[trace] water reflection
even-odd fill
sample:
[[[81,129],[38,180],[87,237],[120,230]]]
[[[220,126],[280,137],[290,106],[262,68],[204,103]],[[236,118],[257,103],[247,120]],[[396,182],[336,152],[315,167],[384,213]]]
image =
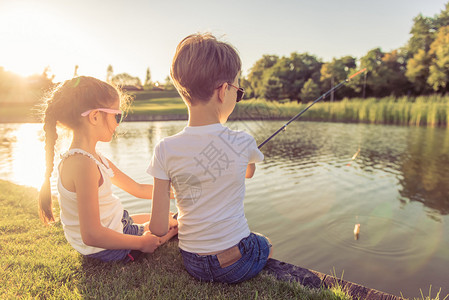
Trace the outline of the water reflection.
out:
[[[436,128],[428,128],[428,129],[417,132],[414,138],[409,140],[407,144],[408,153],[403,155],[400,169],[402,176],[400,182],[401,186],[400,193],[406,199],[423,203],[427,207],[437,211],[443,215],[447,215],[449,211],[449,131]]]
[[[365,174],[383,172],[395,175],[399,184],[398,189],[402,197],[398,198],[401,203],[406,204],[411,201],[418,201],[440,214],[445,215],[449,213],[449,150],[449,130],[438,128],[422,128],[396,127],[365,125],[301,123],[301,126],[295,125],[287,131],[279,135],[262,149],[266,156],[264,168],[283,168],[294,171],[304,172],[303,176],[309,176],[314,175],[306,171],[320,166],[324,168],[331,166],[340,168],[351,167],[358,169]],[[353,154],[359,150],[355,164],[351,160]],[[258,137],[262,140],[268,135],[258,133]]]

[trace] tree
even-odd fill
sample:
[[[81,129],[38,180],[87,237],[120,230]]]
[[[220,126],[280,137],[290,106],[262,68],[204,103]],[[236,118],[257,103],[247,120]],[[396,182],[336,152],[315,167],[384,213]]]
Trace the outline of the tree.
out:
[[[264,77],[263,84],[261,88],[261,91],[262,97],[266,99],[271,101],[280,99],[282,90],[282,86],[278,77],[268,73]]]
[[[271,56],[264,56],[252,70],[248,79],[256,97],[262,97],[271,100],[278,100],[286,98],[298,101],[300,100],[300,92],[306,81],[311,77],[315,82],[319,82],[320,71],[322,63],[314,56],[307,53],[300,54],[296,53],[292,53],[289,57],[284,57],[280,58]]]
[[[316,84],[312,78],[309,78],[307,82],[306,82],[301,90],[300,95],[302,101],[307,102],[312,101],[316,99],[320,96],[320,90],[318,84]]]
[[[409,87],[407,78],[405,76],[405,57],[397,50],[387,53],[382,52],[380,48],[376,48],[369,51],[365,56],[361,58],[361,65],[367,69],[366,92],[367,96],[373,96],[380,97],[387,96],[392,94],[398,96],[404,94],[408,87]]]
[[[432,87],[434,91],[446,92],[449,91],[449,84],[448,86],[449,78],[449,26],[446,26],[439,29],[437,36],[434,42],[431,44],[429,54],[431,57],[431,61],[429,71],[429,76],[427,82]]]
[[[445,4],[445,9],[441,11],[439,15],[437,16],[436,17],[434,21],[435,27],[439,29],[439,28],[444,27],[449,25],[449,2]]]
[[[240,87],[242,87],[245,91],[244,95],[244,99],[251,98],[255,98],[254,93],[251,88],[251,83],[244,77],[243,76],[240,80]]]
[[[150,88],[153,84],[151,80],[151,74],[149,66],[146,71],[146,76],[144,84],[145,89],[146,88]]]
[[[275,64],[263,72],[261,83],[263,84],[259,87],[258,92],[261,93],[262,97],[273,100],[277,100],[287,98],[293,101],[300,101],[300,94],[305,82],[311,78],[316,82],[319,82],[321,65],[322,63],[314,56],[307,53],[298,54],[294,52],[288,57],[284,57],[277,59]]]
[[[176,90],[175,89],[175,87],[170,77],[171,76],[167,76],[165,79],[164,85],[164,89],[170,91]]]
[[[419,94],[426,93],[430,91],[447,91],[446,85],[447,81],[446,60],[446,36],[447,29],[442,29],[449,26],[449,3],[447,3],[444,10],[438,15],[433,18],[425,17],[420,15],[415,18],[411,32],[412,36],[409,41],[407,50],[409,59],[407,63],[407,67],[406,76],[413,84],[415,91]]]
[[[421,49],[428,53],[431,44],[435,37],[435,33],[437,29],[436,20],[429,17],[425,17],[421,14],[416,17],[413,20],[414,23],[410,32],[411,36],[406,47],[407,53],[407,58],[411,58]]]
[[[381,75],[384,79],[384,87],[389,93],[393,95],[398,96],[406,94],[411,87],[410,83],[405,75],[406,69],[406,62],[405,55],[398,50],[394,50],[384,54],[384,57],[382,59],[382,69]]]
[[[114,78],[114,73],[112,65],[108,65],[107,70],[106,78],[106,82],[111,83],[112,81],[113,76]]]
[[[346,79],[350,74],[356,67],[356,59],[350,56],[346,56],[339,59],[333,58],[332,62],[326,63],[323,64],[320,71],[321,76],[320,79],[322,88],[322,92],[325,92],[332,88],[340,82]],[[349,97],[354,95],[354,90],[350,85],[345,85],[335,92],[338,98]],[[331,96],[331,100],[333,100],[332,95]]]
[[[417,53],[412,58],[408,60],[407,65],[407,69],[405,74],[408,79],[413,85],[414,89],[417,94],[421,94],[427,92],[430,88],[427,82],[429,74],[429,71],[431,60],[429,53],[422,49],[419,49]]]
[[[249,74],[247,79],[250,84],[246,88],[250,94],[257,98],[264,97],[263,93],[264,87],[264,82],[263,77],[270,77],[266,74],[274,64],[278,61],[279,57],[275,55],[263,55],[263,57],[257,61],[250,70]],[[267,81],[267,79],[264,80]]]
[[[301,90],[306,82],[311,78],[315,83],[319,83],[320,77],[320,72],[322,64],[316,57],[307,53],[297,54],[299,53],[292,53],[289,57],[283,59],[284,63],[283,64],[284,69],[280,76],[283,87],[283,94],[292,101],[297,101],[301,100]]]
[[[138,77],[134,77],[126,73],[121,73],[112,77],[111,82],[116,85],[122,87],[129,86],[142,87],[140,79]]]

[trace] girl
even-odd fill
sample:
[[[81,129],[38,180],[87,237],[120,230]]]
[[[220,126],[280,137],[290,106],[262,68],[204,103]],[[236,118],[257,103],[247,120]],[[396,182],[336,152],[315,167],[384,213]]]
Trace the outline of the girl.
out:
[[[112,86],[95,78],[82,76],[68,80],[56,87],[47,100],[44,118],[46,161],[45,181],[39,195],[39,209],[41,217],[45,223],[53,220],[50,184],[50,177],[53,170],[54,148],[58,136],[56,129],[58,123],[70,129],[73,133],[73,139],[69,151],[64,154],[58,168],[59,173],[58,186],[60,209],[60,216],[66,239],[77,251],[86,256],[99,259],[103,261],[134,260],[130,252],[134,250],[151,253],[159,246],[177,234],[177,221],[171,218],[169,233],[159,238],[148,231],[148,224],[140,225],[150,221],[151,214],[129,216],[119,200],[111,191],[112,183],[136,197],[152,199],[153,185],[139,184],[123,173],[110,161],[96,152],[97,141],[110,142],[116,128],[122,120],[123,116],[120,106],[126,104],[127,98]]]

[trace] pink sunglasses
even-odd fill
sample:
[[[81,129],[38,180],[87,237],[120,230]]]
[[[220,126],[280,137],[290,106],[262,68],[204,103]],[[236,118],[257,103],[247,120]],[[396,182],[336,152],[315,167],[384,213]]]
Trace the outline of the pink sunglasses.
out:
[[[94,109],[91,109],[86,111],[81,114],[82,117],[87,116],[90,112],[95,111],[100,111],[105,112],[111,114],[115,114],[115,119],[118,125],[119,124],[122,122],[123,118],[123,112],[120,110],[113,109],[107,108],[98,108]]]

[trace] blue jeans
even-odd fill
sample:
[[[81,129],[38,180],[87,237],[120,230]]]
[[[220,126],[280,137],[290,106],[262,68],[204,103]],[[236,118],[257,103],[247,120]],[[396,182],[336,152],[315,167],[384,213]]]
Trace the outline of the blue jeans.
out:
[[[257,275],[265,267],[270,251],[271,245],[266,237],[252,232],[248,237],[242,239],[237,245],[242,256],[237,262],[229,266],[222,268],[218,260],[217,255],[199,255],[195,253],[191,253],[180,249],[181,254],[183,258],[184,265],[190,275],[202,281],[230,283],[238,283],[249,279]]]
[[[122,260],[126,262],[134,260],[133,255],[129,256],[131,249],[115,249],[113,250],[105,250],[92,254],[86,256],[92,258],[98,259],[105,262],[116,261],[122,261]],[[130,214],[125,209],[122,217],[123,229],[123,233],[126,234],[139,236],[143,235],[144,229],[144,225],[135,225],[133,219],[128,215]]]

